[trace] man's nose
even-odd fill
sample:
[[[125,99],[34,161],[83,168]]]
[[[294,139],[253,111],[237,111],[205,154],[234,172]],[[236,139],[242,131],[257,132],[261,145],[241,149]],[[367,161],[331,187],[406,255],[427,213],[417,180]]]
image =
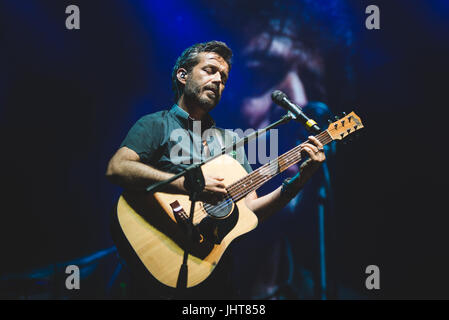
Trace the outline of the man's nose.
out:
[[[218,72],[217,71],[214,75],[214,76],[212,80],[213,83],[220,84],[222,82],[222,78],[220,73]]]

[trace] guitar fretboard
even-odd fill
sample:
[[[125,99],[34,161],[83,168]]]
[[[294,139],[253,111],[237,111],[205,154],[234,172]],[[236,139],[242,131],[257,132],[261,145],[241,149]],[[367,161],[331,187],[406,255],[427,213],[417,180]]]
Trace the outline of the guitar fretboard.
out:
[[[227,187],[228,193],[235,203],[251,192],[257,189],[275,176],[284,171],[291,166],[301,161],[301,151],[300,153],[301,144],[300,144],[275,159],[270,161],[241,179],[228,186]],[[333,140],[327,130],[326,130],[315,136],[324,146]]]

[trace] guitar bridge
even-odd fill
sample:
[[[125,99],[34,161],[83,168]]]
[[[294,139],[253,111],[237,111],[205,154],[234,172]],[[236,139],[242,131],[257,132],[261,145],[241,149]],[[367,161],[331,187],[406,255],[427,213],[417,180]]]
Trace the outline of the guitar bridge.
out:
[[[180,223],[187,223],[188,219],[188,217],[185,211],[178,201],[177,200],[171,203],[170,204],[171,208],[177,222]]]
[[[170,205],[173,213],[178,224],[181,225],[185,232],[187,232],[189,227],[192,228],[192,239],[201,243],[204,241],[204,237],[202,235],[199,231],[198,228],[191,223],[188,216],[184,209],[179,203],[177,200],[169,204]]]

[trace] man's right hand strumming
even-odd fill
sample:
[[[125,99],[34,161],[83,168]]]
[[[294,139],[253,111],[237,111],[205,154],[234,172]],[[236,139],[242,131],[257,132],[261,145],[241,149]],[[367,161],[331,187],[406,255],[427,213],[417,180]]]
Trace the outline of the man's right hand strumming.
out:
[[[227,191],[223,182],[224,178],[217,176],[212,176],[204,175],[205,185],[204,189],[200,194],[198,200],[214,205],[223,200],[227,193]],[[183,194],[188,194],[188,191],[184,187],[184,178],[182,177],[176,183],[180,189]]]

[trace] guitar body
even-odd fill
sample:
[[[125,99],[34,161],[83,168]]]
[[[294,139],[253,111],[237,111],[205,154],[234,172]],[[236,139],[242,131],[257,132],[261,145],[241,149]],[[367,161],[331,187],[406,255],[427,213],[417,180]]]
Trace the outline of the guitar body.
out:
[[[125,192],[120,196],[117,206],[117,216],[120,228],[132,248],[142,263],[151,275],[162,283],[170,287],[176,287],[178,279],[180,267],[183,261],[184,249],[188,249],[189,254],[187,263],[188,267],[187,288],[196,286],[206,279],[212,272],[230,243],[237,237],[254,229],[258,223],[257,217],[245,204],[245,197],[235,203],[228,201],[226,205],[211,206],[198,201],[195,206],[194,223],[194,237],[187,237],[187,222],[181,218],[183,214],[188,217],[190,213],[190,201],[188,196],[175,194],[161,193],[150,194]],[[224,184],[229,185],[249,174],[237,161],[228,155],[223,155],[203,165],[202,170],[205,175],[219,175],[224,177]],[[219,214],[211,215],[210,212]]]

